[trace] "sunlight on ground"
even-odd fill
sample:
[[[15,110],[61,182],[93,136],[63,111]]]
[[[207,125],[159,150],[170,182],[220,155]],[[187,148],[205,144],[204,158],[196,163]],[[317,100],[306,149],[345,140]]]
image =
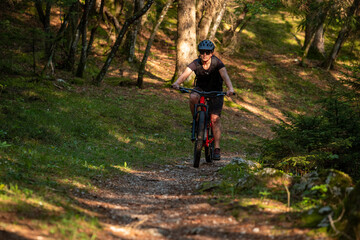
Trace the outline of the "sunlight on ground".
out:
[[[126,143],[126,144],[130,143],[131,139],[128,137],[122,135],[117,132],[111,131],[109,131],[109,134],[113,135],[119,142]]]
[[[74,179],[62,179],[60,178],[56,180],[59,184],[64,185],[70,185],[79,189],[86,189],[87,187],[86,185]]]
[[[248,30],[244,29],[242,32],[242,34],[246,35],[249,39],[253,39],[257,37],[256,36],[255,33],[252,32]]]
[[[239,105],[243,106],[243,107],[257,116],[273,121],[275,123],[280,123],[279,119],[284,120],[284,116],[283,115],[279,110],[275,108],[267,107],[269,110],[270,111],[265,111],[260,109],[260,107],[255,107],[254,105],[241,101],[236,101]]]

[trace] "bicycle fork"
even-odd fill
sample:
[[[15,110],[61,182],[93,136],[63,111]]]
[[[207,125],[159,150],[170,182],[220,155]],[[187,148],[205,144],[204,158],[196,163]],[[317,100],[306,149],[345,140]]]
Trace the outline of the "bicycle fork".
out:
[[[194,141],[196,140],[197,124],[198,114],[203,111],[204,113],[205,111],[205,121],[204,125],[205,129],[203,138],[202,138],[205,144],[207,145],[209,141],[208,138],[207,123],[208,125],[208,107],[205,103],[205,98],[203,97],[201,97],[199,103],[200,104],[195,104],[195,110],[193,118],[192,129],[192,133],[191,140]],[[201,108],[200,109],[200,110],[197,109]]]

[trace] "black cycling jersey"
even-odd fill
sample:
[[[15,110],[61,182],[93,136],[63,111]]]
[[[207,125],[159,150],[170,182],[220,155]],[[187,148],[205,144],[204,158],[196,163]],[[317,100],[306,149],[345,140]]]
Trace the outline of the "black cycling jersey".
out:
[[[199,58],[195,60],[187,66],[192,70],[193,70],[196,75],[196,82],[195,86],[200,88],[204,91],[222,91],[223,89],[222,84],[223,86],[223,80],[220,74],[219,70],[225,66],[220,59],[213,55],[211,59],[211,64],[209,68],[210,69],[205,70],[202,66],[201,61],[201,59]]]

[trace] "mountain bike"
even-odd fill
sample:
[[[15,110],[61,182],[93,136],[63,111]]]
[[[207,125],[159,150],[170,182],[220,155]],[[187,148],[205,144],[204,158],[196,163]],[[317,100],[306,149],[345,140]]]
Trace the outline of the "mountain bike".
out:
[[[195,109],[193,117],[191,139],[194,143],[194,156],[193,165],[196,169],[199,167],[202,149],[205,148],[205,158],[206,162],[212,162],[213,158],[214,144],[214,137],[212,131],[212,125],[210,117],[208,110],[207,100],[210,98],[226,95],[226,92],[216,91],[207,92],[201,91],[194,89],[180,87],[179,90],[183,93],[188,93],[195,92],[199,94],[200,98],[199,103],[195,105]]]

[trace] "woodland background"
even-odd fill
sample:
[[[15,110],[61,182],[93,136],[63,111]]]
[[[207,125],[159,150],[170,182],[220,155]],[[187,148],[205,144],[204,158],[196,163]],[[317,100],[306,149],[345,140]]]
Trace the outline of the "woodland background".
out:
[[[83,213],[70,194],[75,188],[87,193],[100,187],[94,181],[125,173],[129,168],[140,169],[177,160],[192,148],[187,136],[189,115],[185,96],[181,96],[168,88],[189,63],[198,56],[196,48],[199,41],[210,38],[216,45],[216,54],[224,61],[236,91],[236,96],[225,101],[223,147],[225,155],[239,155],[293,177],[293,186],[312,173],[327,177],[335,172],[341,177],[341,197],[335,197],[329,182],[314,182],[312,187],[300,193],[290,189],[294,209],[298,210],[330,205],[334,218],[342,219],[335,228],[327,224],[326,232],[349,239],[359,239],[359,198],[353,197],[359,190],[360,168],[360,114],[359,110],[360,68],[360,25],[359,0],[282,0],[147,0],[58,0],[6,0],[1,2],[0,19],[0,72],[0,177],[1,211],[7,215],[1,226],[6,229],[7,224],[26,219],[33,214],[39,217],[31,225],[37,229],[43,224],[55,236],[81,235],[85,238],[93,236],[85,229],[100,230],[97,218]],[[229,166],[223,169],[224,180],[216,194],[238,196],[245,194],[261,198],[270,196],[286,203],[288,199],[282,191],[250,187],[240,188],[238,182],[246,176],[241,166]],[[72,222],[78,222],[84,228],[74,229]],[[309,220],[318,224],[324,217]],[[46,207],[38,207],[39,202],[46,203]],[[353,188],[351,198],[346,191]],[[185,85],[191,86],[192,78]]]

